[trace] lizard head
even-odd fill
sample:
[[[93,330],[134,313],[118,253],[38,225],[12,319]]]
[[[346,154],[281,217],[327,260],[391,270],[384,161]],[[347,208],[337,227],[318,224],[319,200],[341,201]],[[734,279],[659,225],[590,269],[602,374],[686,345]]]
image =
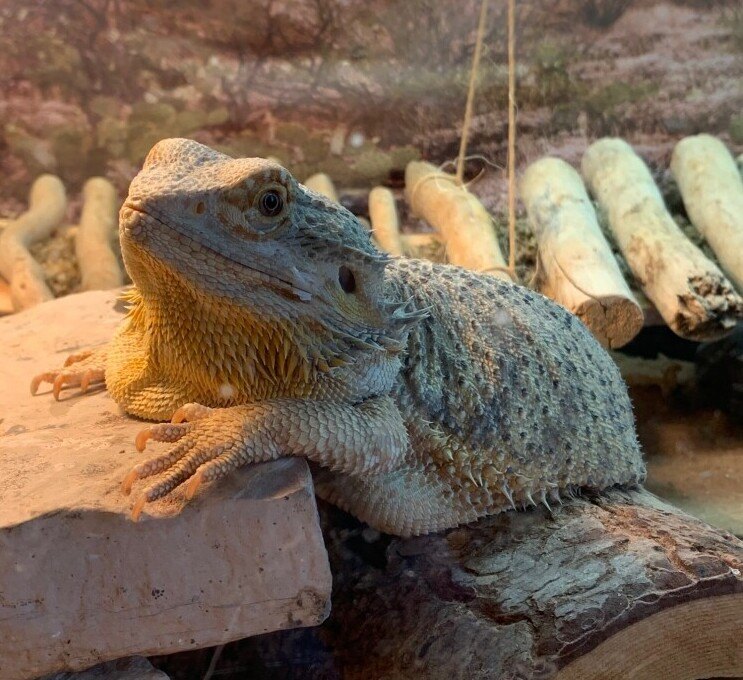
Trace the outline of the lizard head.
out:
[[[140,173],[135,177],[120,214],[120,236],[125,264],[141,295],[163,297],[188,291],[194,299],[218,299],[249,314],[316,327],[331,337],[332,344],[343,338],[355,345],[379,348],[400,344],[407,327],[419,317],[385,298],[384,268],[389,258],[374,247],[365,228],[348,210],[299,184],[287,170],[272,161],[256,158],[235,159],[188,139],[166,139],[153,146]]]

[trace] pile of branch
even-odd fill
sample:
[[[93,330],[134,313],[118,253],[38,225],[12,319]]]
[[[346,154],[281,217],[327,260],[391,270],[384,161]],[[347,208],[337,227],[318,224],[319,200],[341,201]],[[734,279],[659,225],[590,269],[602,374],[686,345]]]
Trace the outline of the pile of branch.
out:
[[[44,268],[31,254],[29,247],[50,237],[62,222],[67,210],[67,195],[62,181],[54,175],[45,174],[37,178],[30,190],[28,210],[15,219],[3,220],[0,233],[0,275],[7,283],[11,303],[9,311],[18,311],[32,307],[55,297],[47,284]],[[76,229],[75,251],[82,278],[80,291],[109,289],[120,287],[124,279],[122,267],[111,245],[118,233],[118,197],[112,184],[104,178],[96,177],[87,181],[83,189],[83,206],[80,222]]]
[[[719,141],[705,134],[680,141],[671,164],[691,220],[713,247],[722,269],[687,238],[667,209],[647,167],[628,144],[618,139],[601,139],[586,149],[582,164],[582,175],[557,158],[544,158],[532,164],[523,175],[519,189],[538,245],[536,287],[577,315],[606,348],[618,348],[631,341],[655,313],[679,336],[698,341],[716,340],[728,334],[743,317],[743,299],[723,270],[741,287],[743,280],[743,183],[732,156]],[[434,229],[433,233],[401,234],[393,195],[379,186],[372,191],[369,204],[373,233],[378,245],[389,253],[443,261],[515,281],[515,272],[509,271],[499,246],[492,218],[480,201],[453,176],[428,163],[412,161],[406,169],[405,197],[413,214],[425,219]],[[633,282],[626,281],[604,234],[584,180],[606,218],[608,228],[632,272]]]

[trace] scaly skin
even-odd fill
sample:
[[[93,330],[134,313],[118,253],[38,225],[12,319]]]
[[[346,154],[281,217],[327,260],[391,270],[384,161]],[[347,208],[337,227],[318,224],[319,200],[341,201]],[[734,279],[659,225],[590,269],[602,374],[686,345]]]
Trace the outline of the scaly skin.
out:
[[[513,507],[554,500],[577,489],[639,483],[645,477],[629,400],[616,366],[580,322],[561,307],[531,290],[454,267],[388,257],[376,251],[363,227],[348,211],[299,185],[285,169],[263,159],[232,159],[192,141],[173,139],[156,144],[133,183],[119,218],[123,260],[134,282],[130,312],[107,348],[72,358],[68,367],[36,376],[33,391],[41,381],[54,381],[56,396],[64,385],[87,386],[103,380],[114,399],[129,413],[151,420],[173,420],[144,430],[136,440],[141,451],[149,439],[175,444],[163,455],[137,465],[122,483],[126,493],[141,479],[153,476],[134,504],[133,514],[185,482],[189,497],[204,480],[215,480],[241,465],[295,454],[313,461],[317,493],[380,530],[404,536],[441,530]]]

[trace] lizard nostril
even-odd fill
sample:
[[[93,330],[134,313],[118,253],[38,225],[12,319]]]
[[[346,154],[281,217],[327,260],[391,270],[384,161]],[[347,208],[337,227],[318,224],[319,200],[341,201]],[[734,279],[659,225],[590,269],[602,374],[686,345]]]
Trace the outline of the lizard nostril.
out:
[[[204,202],[201,202],[201,201],[196,204],[195,208],[195,212],[198,214],[203,214],[205,211],[205,206]]]

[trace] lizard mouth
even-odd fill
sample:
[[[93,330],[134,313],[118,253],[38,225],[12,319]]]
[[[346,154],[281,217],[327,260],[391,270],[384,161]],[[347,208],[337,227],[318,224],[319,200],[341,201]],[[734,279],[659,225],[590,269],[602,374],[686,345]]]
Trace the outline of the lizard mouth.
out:
[[[120,228],[122,240],[125,236],[142,248],[145,234],[145,228],[148,221],[152,221],[158,225],[176,233],[180,240],[186,240],[191,245],[198,249],[207,251],[216,258],[253,273],[258,281],[263,285],[270,285],[278,291],[282,296],[306,302],[314,297],[312,293],[299,287],[295,284],[253,264],[247,264],[243,261],[233,258],[204,244],[156,215],[146,211],[127,200],[122,207],[120,214]]]

